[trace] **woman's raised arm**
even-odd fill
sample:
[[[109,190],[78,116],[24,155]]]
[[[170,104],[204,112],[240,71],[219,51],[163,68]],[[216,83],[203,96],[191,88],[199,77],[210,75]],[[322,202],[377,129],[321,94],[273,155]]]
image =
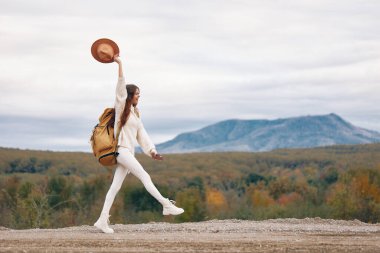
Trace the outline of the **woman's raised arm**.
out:
[[[124,107],[127,96],[128,96],[125,84],[125,79],[123,73],[122,63],[120,58],[118,54],[114,56],[114,60],[118,65],[118,81],[116,87],[116,91],[115,106],[116,114],[119,118],[119,116]]]
[[[123,77],[123,73],[122,64],[121,60],[118,54],[117,53],[114,57],[114,61],[118,64],[119,67],[118,74],[119,77]]]

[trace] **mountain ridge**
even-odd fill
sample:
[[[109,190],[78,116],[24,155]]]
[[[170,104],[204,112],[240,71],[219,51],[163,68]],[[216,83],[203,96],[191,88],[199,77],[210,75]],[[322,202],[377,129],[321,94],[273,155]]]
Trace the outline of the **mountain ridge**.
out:
[[[380,142],[380,133],[370,130],[355,126],[334,113],[324,115],[310,115],[287,118],[282,118],[271,120],[264,119],[254,120],[230,119],[218,122],[204,127],[198,130],[179,134],[171,140],[157,145],[158,150],[162,153],[214,152],[223,151],[241,151],[252,152],[269,151],[281,148],[306,148],[335,145],[344,144],[360,144]]]

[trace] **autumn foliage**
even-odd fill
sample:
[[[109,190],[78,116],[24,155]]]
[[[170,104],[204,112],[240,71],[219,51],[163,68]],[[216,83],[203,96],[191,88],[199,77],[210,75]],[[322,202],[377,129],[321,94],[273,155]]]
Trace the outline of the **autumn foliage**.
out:
[[[175,217],[163,217],[161,205],[147,193],[142,184],[132,175],[127,176],[111,210],[111,223],[138,223],[154,221],[179,222],[213,219],[263,219],[285,217],[301,218],[306,217],[315,217],[341,219],[357,219],[370,223],[380,222],[380,144],[339,146],[322,148],[291,150],[279,150],[263,153],[206,153],[166,155],[164,162],[157,162],[141,154],[136,156],[151,176],[154,182],[163,195],[176,200],[178,206],[185,208],[185,213]],[[99,166],[90,153],[35,151],[0,148],[0,226],[15,228],[39,228],[62,227],[86,224],[92,225],[100,213],[106,193],[112,180],[112,171]]]

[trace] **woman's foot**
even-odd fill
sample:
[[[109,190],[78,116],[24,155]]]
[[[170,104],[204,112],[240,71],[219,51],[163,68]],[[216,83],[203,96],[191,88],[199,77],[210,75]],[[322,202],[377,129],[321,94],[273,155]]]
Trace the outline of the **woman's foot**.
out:
[[[114,231],[113,229],[109,227],[109,219],[110,215],[105,214],[101,214],[101,215],[97,221],[94,225],[96,227],[101,230],[105,233],[114,233]]]
[[[184,209],[176,207],[175,205],[175,201],[167,199],[163,205],[163,215],[178,215],[183,213],[184,211]]]

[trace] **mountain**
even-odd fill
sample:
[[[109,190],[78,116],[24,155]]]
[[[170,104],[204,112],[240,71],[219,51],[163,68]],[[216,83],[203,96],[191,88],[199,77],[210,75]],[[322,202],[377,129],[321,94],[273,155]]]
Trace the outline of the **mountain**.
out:
[[[339,144],[359,144],[380,142],[380,133],[355,126],[346,121],[336,114],[332,113],[327,115],[311,116],[305,116],[290,118],[271,120],[239,120],[233,119],[220,122],[205,127],[196,131],[180,134],[172,140],[156,145],[160,153],[177,153],[200,152],[225,151],[244,151],[248,152],[267,151],[282,148],[306,148],[324,146]]]

